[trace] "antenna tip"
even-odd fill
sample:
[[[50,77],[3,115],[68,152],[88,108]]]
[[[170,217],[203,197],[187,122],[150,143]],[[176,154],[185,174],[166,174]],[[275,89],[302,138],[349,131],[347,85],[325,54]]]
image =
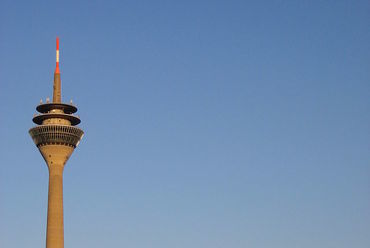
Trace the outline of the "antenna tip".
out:
[[[59,50],[59,38],[57,35],[56,40],[56,50]]]

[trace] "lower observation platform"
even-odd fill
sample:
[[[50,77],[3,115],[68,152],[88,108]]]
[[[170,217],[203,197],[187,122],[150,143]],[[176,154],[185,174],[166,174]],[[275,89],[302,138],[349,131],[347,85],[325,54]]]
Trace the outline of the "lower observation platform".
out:
[[[30,129],[29,132],[33,140],[37,147],[45,145],[55,144],[76,147],[79,143],[84,133],[82,130],[76,127],[64,125],[41,125]]]

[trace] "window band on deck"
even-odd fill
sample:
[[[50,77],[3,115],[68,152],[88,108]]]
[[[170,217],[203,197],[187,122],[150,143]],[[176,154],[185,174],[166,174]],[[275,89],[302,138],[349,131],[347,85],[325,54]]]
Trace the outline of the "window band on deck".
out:
[[[42,126],[37,126],[29,130],[29,132],[35,143],[37,147],[41,146],[51,144],[67,145],[68,146],[76,147],[80,140],[83,135],[83,131],[76,127],[71,126],[53,125],[40,125]]]

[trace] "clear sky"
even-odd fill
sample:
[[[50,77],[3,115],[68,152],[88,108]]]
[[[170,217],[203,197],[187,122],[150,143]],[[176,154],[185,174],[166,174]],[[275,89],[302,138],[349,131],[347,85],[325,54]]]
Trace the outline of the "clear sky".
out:
[[[55,56],[55,37],[60,36],[60,55],[63,99],[68,102],[71,98],[78,107],[85,136],[66,166],[64,176],[65,247],[74,248],[128,247],[133,248],[338,248],[370,248],[370,1],[55,1],[10,1],[0,0],[0,248],[41,247],[45,245],[48,175],[47,167],[27,131],[34,125],[31,120],[39,100],[51,96]]]

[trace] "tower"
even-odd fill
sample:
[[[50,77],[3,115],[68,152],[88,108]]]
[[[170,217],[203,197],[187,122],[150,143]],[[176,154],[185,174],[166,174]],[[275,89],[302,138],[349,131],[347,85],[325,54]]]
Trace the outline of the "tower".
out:
[[[35,109],[40,113],[34,116],[33,121],[37,125],[29,130],[30,135],[46,162],[49,172],[48,206],[47,221],[46,248],[64,248],[63,206],[63,170],[67,161],[79,143],[84,133],[80,128],[76,127],[80,122],[79,117],[73,114],[78,111],[75,106],[71,104],[62,103],[61,94],[61,82],[59,66],[59,38],[56,39],[56,68],[54,74],[53,99],[52,102],[47,101],[44,105],[42,102]]]

